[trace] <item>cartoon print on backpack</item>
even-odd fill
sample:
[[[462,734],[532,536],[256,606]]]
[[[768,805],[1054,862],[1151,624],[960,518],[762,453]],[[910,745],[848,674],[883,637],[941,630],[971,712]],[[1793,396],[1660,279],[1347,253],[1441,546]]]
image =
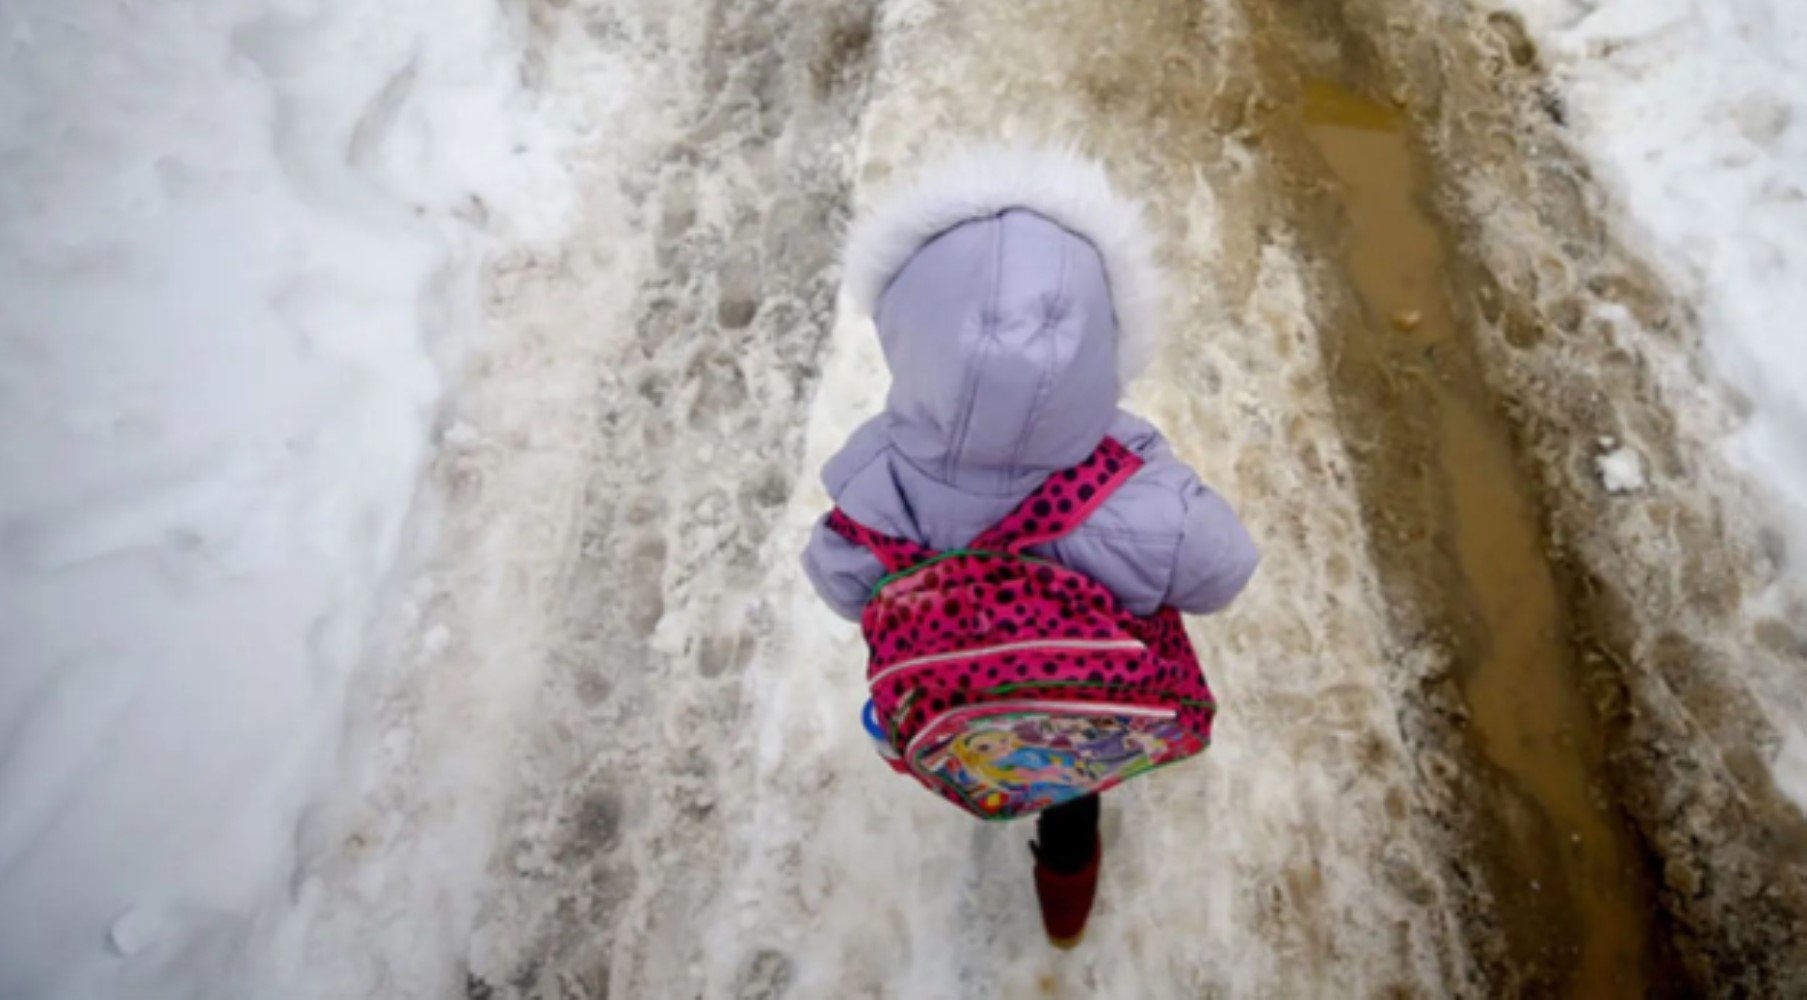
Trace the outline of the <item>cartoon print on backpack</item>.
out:
[[[871,657],[868,676],[874,709],[895,741],[890,763],[954,802],[985,818],[1011,818],[1106,788],[1165,763],[1196,754],[1208,743],[1214,702],[1185,634],[1128,613],[1108,590],[1080,573],[1024,555],[1030,545],[1069,533],[1141,468],[1144,460],[1108,437],[1079,466],[1050,475],[993,528],[979,534],[968,548],[944,554],[879,534],[838,510],[828,518],[831,529],[866,547],[891,570],[862,612]],[[1156,753],[1129,753],[1125,744],[1072,739],[1084,726],[1146,729],[1171,724],[1183,732],[1140,744]],[[1057,757],[1068,762],[1056,775],[1049,768]]]
[[[976,804],[982,812],[996,812],[1007,803],[1034,803],[1033,808],[1047,808],[1143,773],[1166,761],[1181,758],[1202,749],[1202,743],[1175,720],[1099,716],[999,715],[973,724],[925,750],[918,758],[919,768],[939,775],[945,785],[958,791],[960,799]]]
[[[1091,778],[1085,761],[1073,751],[1025,743],[1009,728],[967,731],[950,742],[945,751],[958,760],[976,784],[1038,800],[1055,800],[1074,796]]]

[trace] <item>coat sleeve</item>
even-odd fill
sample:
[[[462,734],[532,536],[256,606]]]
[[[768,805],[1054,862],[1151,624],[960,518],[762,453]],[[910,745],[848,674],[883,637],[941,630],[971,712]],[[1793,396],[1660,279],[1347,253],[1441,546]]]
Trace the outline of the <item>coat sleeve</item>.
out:
[[[1246,587],[1260,560],[1252,538],[1227,502],[1188,472],[1187,481],[1181,488],[1180,538],[1164,603],[1191,614],[1206,614],[1223,608]]]
[[[803,568],[820,597],[838,614],[857,622],[874,586],[884,576],[883,565],[864,547],[848,541],[829,529],[826,515],[817,522],[803,554]]]
[[[1147,614],[1165,604],[1187,613],[1203,614],[1222,609],[1246,586],[1259,561],[1255,545],[1228,502],[1201,482],[1193,469],[1179,461],[1157,429],[1141,419],[1124,412],[1112,428],[1112,435],[1139,454],[1147,464],[1071,536],[1057,545],[1057,556],[1108,586],[1132,613]]]

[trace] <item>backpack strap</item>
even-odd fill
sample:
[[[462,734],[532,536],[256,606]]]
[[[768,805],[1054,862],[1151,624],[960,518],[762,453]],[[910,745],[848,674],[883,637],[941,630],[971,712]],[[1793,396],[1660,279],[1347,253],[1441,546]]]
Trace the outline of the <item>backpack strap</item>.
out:
[[[1000,522],[977,537],[969,547],[978,550],[1017,553],[1031,546],[1055,540],[1073,531],[1144,464],[1142,458],[1113,438],[1106,437],[1084,463],[1051,475]]]
[[[826,523],[827,527],[846,540],[865,547],[876,556],[888,573],[896,573],[913,567],[935,556],[935,551],[912,541],[882,534],[854,520],[837,507],[829,513]]]

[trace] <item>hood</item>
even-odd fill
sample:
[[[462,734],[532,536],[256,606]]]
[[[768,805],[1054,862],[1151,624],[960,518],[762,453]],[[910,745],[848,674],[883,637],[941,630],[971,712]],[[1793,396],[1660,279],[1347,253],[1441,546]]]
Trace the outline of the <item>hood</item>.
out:
[[[1113,194],[1099,167],[1066,153],[982,150],[961,155],[933,170],[858,222],[849,241],[845,289],[852,307],[873,316],[893,378],[886,416],[893,442],[906,458],[944,483],[979,492],[1016,493],[1035,479],[1083,460],[1106,433],[1121,390],[1153,354],[1152,317],[1158,284],[1139,211]]]

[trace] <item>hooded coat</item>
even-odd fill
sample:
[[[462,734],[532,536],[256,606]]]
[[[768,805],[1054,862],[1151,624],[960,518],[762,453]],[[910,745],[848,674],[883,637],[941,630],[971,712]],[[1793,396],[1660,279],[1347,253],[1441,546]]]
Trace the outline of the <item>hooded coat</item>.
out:
[[[1108,434],[1147,462],[1071,535],[1028,551],[1085,573],[1111,590],[1131,613],[1146,615],[1165,605],[1200,614],[1223,607],[1245,586],[1258,561],[1254,544],[1228,504],[1176,458],[1153,425],[1118,408],[1120,391],[1154,352],[1154,307],[1159,288],[1146,229],[1135,207],[1114,194],[1099,167],[1064,152],[979,150],[948,161],[856,223],[848,244],[845,288],[851,307],[872,315],[893,380],[884,410],[859,428],[823,469],[824,484],[840,509],[872,529],[941,550],[960,548],[1006,515],[1049,474],[1081,463]],[[841,615],[856,620],[884,570],[873,555],[818,523],[803,555],[806,572],[821,596]]]

